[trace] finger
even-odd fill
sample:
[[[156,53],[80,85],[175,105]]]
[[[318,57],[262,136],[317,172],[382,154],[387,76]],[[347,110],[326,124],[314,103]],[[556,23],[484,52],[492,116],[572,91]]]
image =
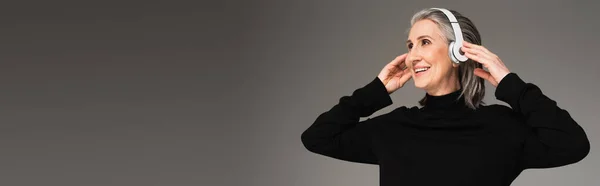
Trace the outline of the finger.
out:
[[[412,73],[411,75],[410,70],[407,69],[407,71],[406,69],[400,78],[400,82],[404,83],[405,82],[412,78]]]
[[[484,57],[480,52],[474,51],[470,49],[465,49],[464,51],[467,58],[471,59],[484,65],[486,65],[488,62],[487,58]]]
[[[400,78],[407,74],[410,74],[410,70],[406,68],[405,69],[401,69],[401,71],[400,71],[394,75],[395,77]]]
[[[474,74],[484,79],[489,80],[489,79],[491,76],[491,74],[490,73],[486,71],[481,68],[475,68],[474,70]]]
[[[466,42],[463,43],[465,43],[464,47],[468,48],[466,49],[471,49],[471,51],[477,51],[483,53],[488,53],[484,50],[483,50],[481,46],[474,44]]]
[[[495,61],[493,60],[497,58],[497,56],[488,54],[483,52],[479,50],[470,49],[468,48],[464,48],[463,52],[465,52],[465,54],[470,53],[474,55],[478,56],[484,61],[478,61],[482,63],[483,63]]]
[[[478,46],[477,48],[487,54],[491,57],[495,57],[496,55],[487,49],[486,47],[482,46]]]
[[[480,50],[472,48],[469,48],[461,47],[462,51],[466,53],[470,53],[475,55],[483,57],[487,57],[487,54]]]
[[[476,48],[480,46],[481,45],[474,44],[467,41],[463,41],[463,46],[470,48]]]
[[[484,79],[488,81],[493,85],[496,86],[497,84],[497,83],[493,77],[489,72],[484,70],[480,68],[476,68],[474,71],[474,73],[475,75]]]
[[[405,70],[408,69],[408,65],[407,67],[405,59],[399,66],[401,70]]]
[[[496,55],[483,46],[474,44],[466,41],[463,41],[463,46],[464,46],[468,48],[480,51],[490,56],[494,56]]]
[[[408,80],[412,78],[412,74],[411,74],[409,69],[407,69],[401,74],[403,75],[399,78],[399,82],[401,82],[403,84],[408,81]]]
[[[393,60],[389,63],[389,65],[396,66],[400,66],[400,64],[404,62],[406,58],[407,54],[406,52],[405,54],[403,54],[399,56],[398,56]]]
[[[471,43],[467,41],[463,40],[463,42],[462,42],[464,47],[469,47],[470,48],[474,47],[475,44]]]

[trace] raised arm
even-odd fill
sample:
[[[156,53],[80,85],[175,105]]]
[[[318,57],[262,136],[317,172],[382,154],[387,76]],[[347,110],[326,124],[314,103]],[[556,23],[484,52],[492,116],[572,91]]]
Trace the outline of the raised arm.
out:
[[[390,94],[399,89],[411,78],[410,68],[406,68],[405,61],[407,53],[395,57],[392,61],[385,65],[376,78],[366,85],[356,90],[349,96],[344,96],[340,98],[338,103],[329,110],[319,115],[312,125],[302,133],[301,138],[303,144],[309,151],[334,158],[353,162],[377,164],[378,160],[376,156],[373,152],[372,139],[372,133],[383,121],[390,113],[382,115],[359,122],[361,117],[366,117],[383,108],[392,104]]]
[[[500,81],[496,90],[495,95],[497,99],[504,101],[510,105],[514,111],[520,113],[526,120],[526,124],[531,127],[523,147],[523,155],[520,163],[523,169],[532,168],[545,168],[556,167],[571,164],[579,161],[586,157],[590,149],[590,145],[586,134],[582,128],[570,115],[567,111],[558,107],[556,102],[545,95],[542,92],[536,85],[530,83],[526,83],[518,76],[514,73],[510,73]]]
[[[377,164],[378,159],[373,152],[371,141],[372,139],[372,132],[385,115],[382,115],[359,122],[360,118],[372,115],[374,112],[392,104],[392,101],[383,83],[379,78],[376,78],[365,86],[356,90],[349,96],[344,96],[340,98],[338,103],[329,110],[319,115],[311,126],[302,133],[301,138],[303,145],[311,152],[342,160],[361,163]]]

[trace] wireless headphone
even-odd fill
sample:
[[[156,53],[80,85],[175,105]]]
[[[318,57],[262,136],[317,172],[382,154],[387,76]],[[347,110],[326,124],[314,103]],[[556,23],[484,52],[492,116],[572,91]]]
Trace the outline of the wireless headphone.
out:
[[[449,20],[453,29],[455,37],[455,41],[452,41],[449,45],[449,55],[451,59],[454,63],[458,63],[467,61],[468,59],[467,57],[460,53],[460,49],[462,46],[463,38],[461,29],[457,20],[455,17],[449,10],[441,8],[430,8],[433,9],[439,10],[444,13]]]

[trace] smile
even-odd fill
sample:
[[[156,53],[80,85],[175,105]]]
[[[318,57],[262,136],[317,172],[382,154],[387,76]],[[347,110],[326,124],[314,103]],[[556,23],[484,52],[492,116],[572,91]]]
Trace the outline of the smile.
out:
[[[418,74],[426,71],[430,68],[428,67],[424,68],[419,68],[415,69],[415,74]]]

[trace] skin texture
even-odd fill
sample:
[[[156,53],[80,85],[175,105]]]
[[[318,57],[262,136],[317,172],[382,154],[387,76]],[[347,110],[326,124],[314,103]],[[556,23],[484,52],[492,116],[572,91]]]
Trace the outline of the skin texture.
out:
[[[448,43],[436,24],[430,20],[426,19],[416,22],[411,28],[406,45],[408,52],[397,57],[386,65],[381,71],[378,76],[385,86],[389,94],[404,86],[407,81],[412,78],[416,87],[425,90],[428,94],[436,96],[448,94],[459,89],[460,87],[458,75],[458,64],[452,62],[448,54]],[[498,56],[488,50],[484,46],[477,45],[464,41],[461,50],[465,52],[465,56],[473,60],[482,64],[488,71],[479,68],[474,70],[475,75],[485,79],[495,86],[510,72]],[[429,69],[423,73],[417,74],[415,70],[420,67],[429,67]]]
[[[406,59],[406,64],[410,70],[415,86],[425,90],[431,95],[442,95],[453,92],[459,89],[460,87],[458,75],[458,65],[452,62],[448,55],[448,43],[442,34],[436,23],[427,19],[416,22],[412,27],[409,33],[407,44],[408,51],[408,55]],[[415,71],[418,68],[424,66],[430,69],[418,75]]]

